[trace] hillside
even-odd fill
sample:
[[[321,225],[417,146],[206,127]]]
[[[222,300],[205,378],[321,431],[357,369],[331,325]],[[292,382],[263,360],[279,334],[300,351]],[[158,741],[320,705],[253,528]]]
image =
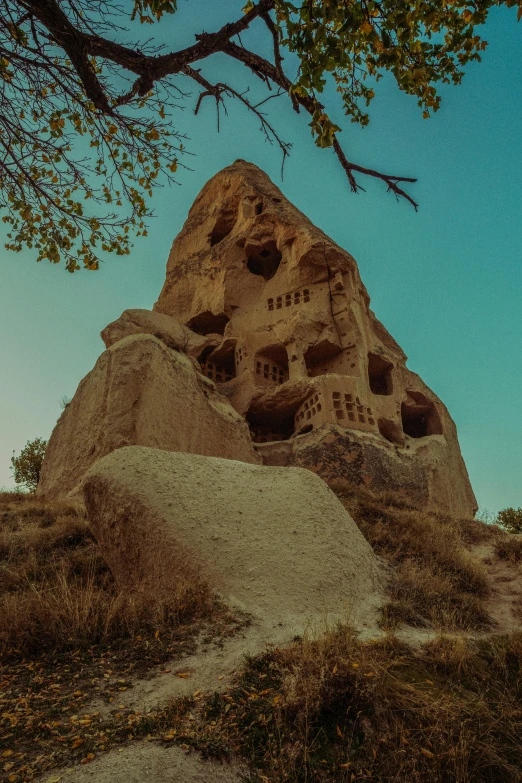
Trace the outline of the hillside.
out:
[[[416,511],[389,497],[355,491],[338,495],[385,566],[388,576],[387,598],[378,627],[361,640],[347,624],[330,628],[316,637],[297,638],[288,647],[272,647],[245,662],[242,655],[249,632],[249,617],[230,614],[198,577],[167,602],[151,595],[125,594],[118,589],[92,535],[81,505],[46,502],[27,494],[5,493],[0,496],[0,650],[3,657],[0,674],[2,779],[11,782],[35,780],[159,780],[234,780],[299,782],[304,781],[519,781],[522,767],[522,643],[519,568],[522,546],[517,538],[480,522]]]

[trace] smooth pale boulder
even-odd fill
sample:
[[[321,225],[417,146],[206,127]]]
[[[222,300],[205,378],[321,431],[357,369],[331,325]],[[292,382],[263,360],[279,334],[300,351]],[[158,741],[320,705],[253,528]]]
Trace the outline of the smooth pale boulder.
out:
[[[379,602],[379,571],[376,556],[339,500],[318,476],[305,469],[257,466],[229,460],[129,446],[116,451],[96,462],[89,472],[84,485],[84,496],[91,525],[119,585],[130,590],[143,583],[151,589],[175,588],[180,561],[202,575],[227,603],[251,614],[266,626],[266,641],[303,632],[309,626],[316,627],[329,618],[344,618],[358,625],[373,622],[373,610]]]
[[[74,397],[59,419],[49,441],[38,487],[38,494],[51,497],[77,493],[87,471],[96,460],[116,449],[130,445],[142,445],[173,451],[181,451],[257,463],[262,460],[254,450],[248,428],[243,419],[215,389],[214,383],[197,371],[194,361],[185,355],[168,347],[160,340],[150,334],[135,334],[117,341],[101,355],[92,371],[81,381]]]

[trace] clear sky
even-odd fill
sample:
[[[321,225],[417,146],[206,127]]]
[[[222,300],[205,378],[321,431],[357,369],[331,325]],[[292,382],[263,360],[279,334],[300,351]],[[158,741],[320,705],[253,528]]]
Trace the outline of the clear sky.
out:
[[[406,203],[397,203],[378,182],[361,181],[368,192],[353,196],[332,152],[315,148],[304,116],[297,116],[284,101],[272,102],[272,117],[282,136],[294,145],[281,183],[279,152],[264,141],[255,118],[231,103],[217,136],[215,112],[210,102],[193,118],[194,95],[176,118],[177,128],[191,136],[187,146],[196,155],[188,161],[193,170],[180,173],[180,186],[157,191],[154,204],[156,214],[146,239],[139,239],[130,258],[109,258],[98,272],[67,273],[63,267],[36,263],[29,252],[18,254],[3,250],[0,294],[0,485],[11,485],[10,456],[34,436],[48,437],[60,412],[59,398],[73,395],[79,381],[91,369],[103,348],[98,332],[128,308],[152,308],[162,286],[169,248],[199,190],[215,172],[241,157],[263,168],[291,201],[356,258],[374,310],[410,358],[407,365],[419,374],[447,405],[457,425],[461,446],[480,507],[492,510],[522,505],[522,64],[522,24],[516,24],[516,9],[493,12],[483,34],[490,44],[481,63],[470,66],[462,86],[443,89],[443,107],[431,120],[423,120],[415,99],[400,93],[390,78],[379,83],[368,129],[361,129],[332,112],[343,129],[341,140],[351,160],[391,172],[419,177],[411,192],[421,205],[418,214]],[[229,15],[236,16],[244,1],[181,0],[179,14],[162,28],[173,49],[193,42],[192,33],[216,28]],[[211,81],[227,77],[240,89],[250,83],[246,74],[217,57],[202,70]],[[263,46],[255,31],[250,40]]]

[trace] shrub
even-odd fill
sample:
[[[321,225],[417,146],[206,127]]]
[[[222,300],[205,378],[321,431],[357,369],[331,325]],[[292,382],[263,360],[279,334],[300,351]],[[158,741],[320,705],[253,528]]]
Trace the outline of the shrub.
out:
[[[47,442],[40,438],[36,438],[32,441],[28,441],[26,445],[18,456],[12,456],[11,461],[13,468],[15,483],[24,486],[27,490],[32,491],[36,490],[39,480],[45,452],[47,446]]]
[[[497,518],[497,523],[507,531],[516,534],[522,533],[522,508],[516,509],[511,507],[500,511]]]

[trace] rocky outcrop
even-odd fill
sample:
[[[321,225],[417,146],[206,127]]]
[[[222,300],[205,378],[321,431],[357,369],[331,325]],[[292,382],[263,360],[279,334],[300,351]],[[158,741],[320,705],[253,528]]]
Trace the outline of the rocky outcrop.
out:
[[[221,342],[220,336],[200,336],[175,319],[160,313],[141,309],[131,309],[123,312],[119,318],[107,326],[100,334],[107,349],[125,337],[137,334],[148,334],[157,338],[168,347],[191,356],[200,356],[203,350],[209,346],[215,346]]]
[[[406,355],[369,308],[368,295],[353,257],[333,242],[290,203],[261,170],[245,161],[238,161],[213,177],[198,196],[169,256],[165,283],[154,311],[177,318],[199,335],[222,339],[199,354],[202,371],[216,382],[218,389],[247,420],[254,440],[260,447],[266,464],[305,465],[330,481],[335,472],[354,483],[368,485],[377,490],[393,488],[422,508],[463,516],[473,515],[477,505],[459,448],[455,425],[442,401],[406,365]]]
[[[123,338],[114,343],[101,355],[94,368],[81,382],[73,399],[61,415],[48,444],[37,493],[50,497],[77,493],[86,472],[99,458],[123,446],[138,445],[260,463],[262,459],[254,452],[247,424],[221,395],[216,392],[214,383],[200,373],[194,360],[171,348],[152,334],[138,333]]]
[[[91,525],[115,577],[124,588],[136,588],[139,583],[156,590],[173,589],[179,579],[180,561],[201,573],[228,604],[250,614],[266,628],[265,643],[301,634],[309,626],[322,626],[327,619],[348,618],[357,625],[373,623],[372,611],[379,602],[380,580],[376,556],[343,506],[321,479],[304,469],[257,466],[228,460],[135,447],[120,449],[96,462],[85,480],[84,495]]]

